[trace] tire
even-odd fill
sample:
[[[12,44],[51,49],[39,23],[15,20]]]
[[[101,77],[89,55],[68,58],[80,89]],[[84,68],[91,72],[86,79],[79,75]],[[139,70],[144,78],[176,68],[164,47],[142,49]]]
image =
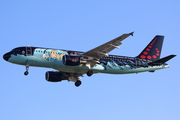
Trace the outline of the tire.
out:
[[[29,73],[30,72],[26,71],[25,70],[24,75],[28,75]]]
[[[75,83],[75,86],[78,87],[80,86],[82,82],[79,80],[78,79]]]
[[[90,69],[87,73],[87,77],[88,75],[89,77],[93,75],[94,72],[91,70]]]

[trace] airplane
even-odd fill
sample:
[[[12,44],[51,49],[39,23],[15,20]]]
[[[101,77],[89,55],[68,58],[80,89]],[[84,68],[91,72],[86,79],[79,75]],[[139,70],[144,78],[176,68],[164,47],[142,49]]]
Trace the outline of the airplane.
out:
[[[28,75],[29,66],[52,68],[57,71],[47,71],[45,74],[45,79],[50,82],[59,82],[65,80],[74,82],[76,87],[79,87],[81,84],[80,78],[86,73],[89,77],[96,73],[119,74],[126,74],[144,72],[153,72],[160,69],[169,68],[169,66],[166,62],[177,55],[170,55],[160,59],[161,52],[164,36],[160,35],[156,35],[151,41],[138,56],[134,57],[121,56],[117,55],[109,55],[109,52],[120,46],[122,41],[128,37],[133,36],[133,32],[126,34],[124,34],[108,42],[86,52],[67,50],[38,47],[30,47],[32,46],[18,47],[13,49],[9,52],[3,55],[4,60],[16,64],[25,66],[26,70],[23,75]]]

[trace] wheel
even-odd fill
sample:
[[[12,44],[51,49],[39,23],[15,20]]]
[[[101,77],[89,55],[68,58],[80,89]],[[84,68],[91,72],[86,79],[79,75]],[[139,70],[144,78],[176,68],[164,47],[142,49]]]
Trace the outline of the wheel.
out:
[[[79,80],[78,79],[75,83],[75,86],[78,87],[81,85],[81,81]]]
[[[28,75],[29,73],[30,72],[26,71],[25,70],[24,75]]]
[[[93,71],[91,70],[90,69],[87,73],[87,77],[88,75],[89,77],[93,75]]]

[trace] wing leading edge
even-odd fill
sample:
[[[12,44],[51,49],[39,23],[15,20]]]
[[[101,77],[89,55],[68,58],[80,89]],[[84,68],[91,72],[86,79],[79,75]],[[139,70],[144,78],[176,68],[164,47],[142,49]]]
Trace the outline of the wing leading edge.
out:
[[[91,58],[91,59],[88,60],[88,64],[85,65],[89,68],[89,69],[95,65],[97,63],[98,63],[100,58],[104,56],[108,56],[108,53],[116,48],[120,48],[119,47],[122,43],[120,42],[131,35],[132,35],[132,37],[134,32],[132,32],[128,34],[124,34],[104,44],[97,47],[82,54],[81,56],[83,56]]]

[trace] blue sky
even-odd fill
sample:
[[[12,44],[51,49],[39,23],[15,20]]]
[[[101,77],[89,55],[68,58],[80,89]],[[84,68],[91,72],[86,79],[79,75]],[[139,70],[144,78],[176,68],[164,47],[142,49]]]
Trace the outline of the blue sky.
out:
[[[82,120],[93,120],[91,119],[107,120],[111,119],[116,120],[171,120],[180,120],[180,99],[179,54],[179,46],[180,10],[179,6],[180,2],[178,0],[150,1],[136,0],[132,1],[106,0],[95,0],[87,1],[81,0],[63,1],[55,0],[51,1],[45,0],[33,0],[29,1],[19,0],[0,0],[0,24],[1,56],[5,53],[16,47],[29,45],[72,50],[87,51],[123,34],[135,31],[134,36],[130,37],[123,41],[120,49],[116,49],[110,53],[117,55],[135,56],[139,54],[155,35],[164,35],[165,37],[161,57],[173,54],[179,55],[167,63],[171,68],[157,71],[153,73],[144,73],[124,75],[96,74],[91,77],[85,76],[82,80],[82,85],[78,88],[74,87],[74,83],[65,81],[57,83],[51,83],[46,81],[44,77],[45,72],[53,69],[30,67],[29,76],[24,76],[25,67],[9,63],[0,58],[1,65],[0,69],[1,73],[0,80],[0,119],[3,120],[47,120],[51,119],[56,120],[62,119],[69,120],[75,119]]]

